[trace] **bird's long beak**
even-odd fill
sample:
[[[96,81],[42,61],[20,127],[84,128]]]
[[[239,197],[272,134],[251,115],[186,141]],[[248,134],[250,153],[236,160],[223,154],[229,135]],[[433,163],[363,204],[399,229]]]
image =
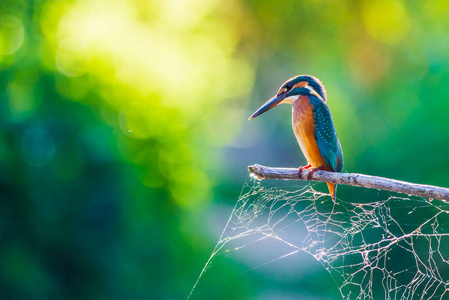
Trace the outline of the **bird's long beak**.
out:
[[[269,100],[263,105],[254,113],[250,116],[248,120],[250,120],[260,115],[276,106],[282,102],[285,98],[287,93],[284,93],[284,94],[277,96],[274,97]]]

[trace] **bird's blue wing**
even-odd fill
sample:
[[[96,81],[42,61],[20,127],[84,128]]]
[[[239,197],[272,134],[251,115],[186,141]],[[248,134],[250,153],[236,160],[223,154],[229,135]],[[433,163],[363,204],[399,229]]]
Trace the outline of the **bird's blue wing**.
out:
[[[318,147],[321,154],[326,163],[334,171],[341,172],[343,165],[343,155],[340,143],[338,139],[329,108],[321,99],[316,98],[312,100],[314,117],[315,129],[316,130],[315,135]]]

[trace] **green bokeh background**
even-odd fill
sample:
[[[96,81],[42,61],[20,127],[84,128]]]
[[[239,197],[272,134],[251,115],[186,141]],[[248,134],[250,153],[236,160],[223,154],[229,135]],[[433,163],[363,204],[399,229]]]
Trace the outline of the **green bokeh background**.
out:
[[[327,89],[329,105],[344,153],[344,171],[370,174],[433,185],[449,186],[449,88],[449,1],[366,1],[176,0],[153,1],[137,0],[19,1],[1,0],[0,5],[0,280],[1,299],[185,299],[214,247],[248,176],[246,168],[251,163],[293,167],[306,164],[291,130],[289,106],[282,106],[250,122],[247,117],[271,96],[286,79],[298,74],[311,74],[321,79]],[[330,276],[311,257],[301,274],[286,279],[281,275],[299,259],[292,257],[270,263],[278,266],[277,271],[245,263],[234,257],[224,257],[209,269],[192,299],[336,299],[339,293]],[[359,190],[346,189],[339,197],[356,197]]]

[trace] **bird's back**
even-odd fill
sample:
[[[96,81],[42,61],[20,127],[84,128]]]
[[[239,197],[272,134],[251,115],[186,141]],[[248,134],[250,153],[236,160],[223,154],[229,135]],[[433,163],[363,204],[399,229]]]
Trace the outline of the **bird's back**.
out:
[[[340,142],[339,142],[330,111],[326,103],[317,98],[312,97],[311,102],[313,106],[314,114],[314,121],[316,129],[316,138],[319,150],[325,161],[332,171],[341,172],[343,165],[343,154]]]

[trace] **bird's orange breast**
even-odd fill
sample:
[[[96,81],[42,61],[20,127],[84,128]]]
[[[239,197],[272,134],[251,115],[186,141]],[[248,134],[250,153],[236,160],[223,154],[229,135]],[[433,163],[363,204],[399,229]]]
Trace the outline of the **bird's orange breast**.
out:
[[[309,164],[314,168],[323,167],[323,170],[332,171],[330,167],[325,162],[320,152],[315,136],[316,131],[314,122],[313,111],[313,107],[308,97],[306,96],[300,96],[297,100],[293,102],[293,108],[292,123],[294,132],[301,149]]]

